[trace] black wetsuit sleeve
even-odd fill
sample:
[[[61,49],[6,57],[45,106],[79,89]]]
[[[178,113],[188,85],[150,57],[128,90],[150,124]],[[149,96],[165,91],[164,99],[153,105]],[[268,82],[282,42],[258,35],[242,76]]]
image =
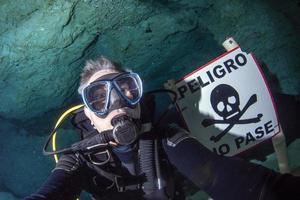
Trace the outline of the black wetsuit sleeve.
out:
[[[65,155],[60,158],[55,168],[45,182],[36,193],[32,194],[23,200],[75,200],[79,195],[81,191],[80,169],[81,169],[80,161],[77,156],[72,154],[73,155]]]
[[[247,162],[238,158],[220,156],[212,152],[206,148],[195,139],[189,136],[189,134],[183,129],[173,127],[164,131],[168,131],[167,136],[163,141],[163,147],[171,164],[175,166],[179,172],[185,176],[201,189],[207,192],[215,200],[239,199],[248,200],[258,199],[263,200],[278,200],[293,195],[300,196],[300,189],[296,189],[300,184],[300,177],[296,177],[291,175],[283,175],[259,165]]]
[[[79,180],[75,180],[77,179],[69,173],[64,170],[60,169],[58,170],[53,171],[46,181],[37,192],[32,194],[24,199],[25,200],[74,200],[78,197],[80,193]]]

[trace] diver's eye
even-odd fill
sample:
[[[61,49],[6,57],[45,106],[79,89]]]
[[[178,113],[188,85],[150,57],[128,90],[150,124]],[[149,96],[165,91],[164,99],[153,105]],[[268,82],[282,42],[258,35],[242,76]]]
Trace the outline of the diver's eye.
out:
[[[94,99],[101,100],[106,98],[106,93],[102,92],[103,93],[95,93],[93,97]]]
[[[107,92],[107,87],[103,85],[99,85],[101,86],[94,87],[90,92],[91,96],[91,98],[94,100],[99,99],[106,98]]]

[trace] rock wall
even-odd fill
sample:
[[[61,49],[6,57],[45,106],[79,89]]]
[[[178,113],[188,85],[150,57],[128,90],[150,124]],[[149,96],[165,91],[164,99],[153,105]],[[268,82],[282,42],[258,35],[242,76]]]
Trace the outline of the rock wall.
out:
[[[52,1],[22,0],[17,4],[12,1],[2,1],[0,8],[1,13],[0,52],[0,96],[2,103],[0,110],[1,115],[7,118],[24,121],[42,115],[49,110],[59,108],[74,95],[78,82],[78,75],[86,59],[93,58],[103,54],[122,63],[126,66],[140,73],[145,81],[150,83],[147,88],[159,87],[168,78],[177,78],[198,66],[205,63],[222,52],[220,44],[227,36],[234,36],[244,49],[254,52],[258,57],[266,63],[272,73],[279,79],[282,92],[290,94],[300,94],[299,73],[299,21],[293,14],[288,16],[290,8],[300,10],[296,0],[284,3],[286,10],[279,10],[267,1],[258,1],[246,2],[234,0],[224,2],[216,1],[148,1],[136,0],[126,1],[116,0],[98,1],[84,0]]]
[[[279,80],[278,85],[274,86],[275,90],[288,94],[300,95],[300,16],[299,1],[294,0],[286,1],[282,0],[250,1],[229,0],[223,1],[193,0],[56,0],[20,0],[16,1],[0,0],[0,114],[2,121],[0,125],[0,156],[1,161],[0,180],[0,199],[14,199],[34,191],[50,170],[52,161],[41,156],[40,150],[45,137],[61,109],[80,100],[76,92],[80,72],[86,60],[97,57],[102,54],[141,74],[147,90],[160,87],[167,79],[180,77],[217,56],[224,51],[220,45],[227,36],[233,36],[245,50],[254,52],[258,58],[266,64],[270,80]],[[16,198],[9,194],[14,193]]]

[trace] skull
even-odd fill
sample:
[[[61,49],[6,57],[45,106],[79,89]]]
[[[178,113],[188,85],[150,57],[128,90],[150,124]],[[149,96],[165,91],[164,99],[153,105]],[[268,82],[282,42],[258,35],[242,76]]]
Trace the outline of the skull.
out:
[[[215,112],[224,119],[227,119],[232,117],[239,113],[240,111],[239,104],[240,106],[240,101],[238,93],[234,88],[228,85],[224,84],[221,84],[216,87],[213,90],[210,98],[211,104]]]

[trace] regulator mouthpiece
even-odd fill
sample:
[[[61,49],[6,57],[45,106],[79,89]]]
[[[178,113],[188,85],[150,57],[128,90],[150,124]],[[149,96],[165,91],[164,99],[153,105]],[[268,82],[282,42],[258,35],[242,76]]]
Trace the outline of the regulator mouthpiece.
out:
[[[116,142],[121,145],[128,145],[134,143],[137,138],[138,134],[137,128],[136,124],[132,121],[132,119],[127,116],[122,116],[112,120],[112,124],[114,127],[113,131],[112,132],[113,137]]]
[[[114,141],[118,143],[120,145],[128,145],[134,143],[137,138],[138,134],[138,130],[136,125],[132,120],[132,119],[127,116],[122,116],[112,120],[112,125],[114,126],[113,130],[110,130],[99,133],[92,137],[88,138],[85,139],[79,142],[75,143],[71,146],[71,151],[75,152],[78,151],[91,151],[100,147],[107,146],[110,141]]]

